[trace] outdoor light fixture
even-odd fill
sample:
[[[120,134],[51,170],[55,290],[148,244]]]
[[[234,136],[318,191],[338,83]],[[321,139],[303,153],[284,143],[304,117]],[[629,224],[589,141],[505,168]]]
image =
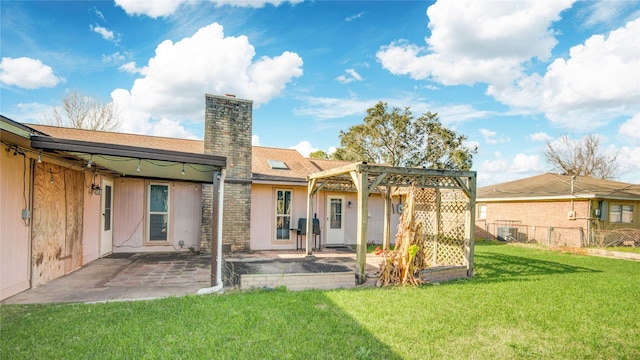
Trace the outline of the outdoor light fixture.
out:
[[[352,201],[348,201],[348,207],[351,208],[353,207],[353,205]]]
[[[54,182],[53,172],[50,172],[50,183],[53,184]]]
[[[185,169],[184,168],[185,164],[183,162],[182,167],[181,173],[184,177],[185,173]]]
[[[91,191],[96,195],[101,195],[101,190],[100,186],[96,184],[92,184],[91,187]]]
[[[38,154],[37,163],[42,163],[42,158],[41,153]]]
[[[91,157],[89,161],[88,160],[87,168],[91,168],[92,166],[92,161],[93,155],[91,155]]]
[[[141,160],[139,159],[137,167],[137,170],[135,171],[139,172],[141,171],[140,166]]]

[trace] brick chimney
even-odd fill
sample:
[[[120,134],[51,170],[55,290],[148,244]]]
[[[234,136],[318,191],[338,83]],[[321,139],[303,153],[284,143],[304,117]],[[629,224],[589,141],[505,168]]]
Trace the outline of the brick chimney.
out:
[[[206,94],[204,145],[204,153],[227,157],[227,172],[224,187],[223,232],[223,252],[249,250],[250,242],[251,186],[252,134],[252,100],[237,99],[234,95],[219,96]],[[203,201],[201,241],[201,250],[210,251],[212,242],[212,216],[213,206],[212,201],[213,187],[210,183],[203,187]]]

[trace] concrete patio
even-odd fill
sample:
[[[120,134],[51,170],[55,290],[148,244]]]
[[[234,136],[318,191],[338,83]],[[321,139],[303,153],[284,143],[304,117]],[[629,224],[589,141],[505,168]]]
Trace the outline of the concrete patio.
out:
[[[211,256],[182,253],[136,253],[116,254],[96,260],[71,273],[40,286],[15,295],[2,301],[2,304],[54,303],[144,300],[194,294],[200,289],[210,286]],[[325,249],[316,253],[314,258],[308,259],[300,252],[293,251],[285,252],[262,251],[232,254],[224,257],[225,291],[278,286],[284,278],[290,279],[290,275],[300,278],[283,284],[293,290],[309,288],[327,289],[341,287],[346,287],[349,278],[353,279],[352,285],[355,286],[355,252],[347,248],[341,249]],[[367,272],[372,274],[377,270],[380,258],[371,254],[367,259]],[[321,278],[310,280],[313,274],[325,274]]]

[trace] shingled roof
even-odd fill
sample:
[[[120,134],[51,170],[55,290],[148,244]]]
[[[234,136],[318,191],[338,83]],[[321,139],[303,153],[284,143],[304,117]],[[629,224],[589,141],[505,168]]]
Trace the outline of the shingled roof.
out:
[[[617,199],[640,200],[640,185],[581,176],[576,176],[573,182],[573,193],[572,190],[572,176],[548,173],[523,179],[499,184],[481,187],[477,189],[477,202],[504,201],[541,200],[588,198]]]
[[[252,146],[252,176],[254,181],[261,182],[272,182],[305,183],[307,175],[320,171],[337,167],[350,163],[342,161],[307,159],[294,149],[287,149],[267,147]],[[200,140],[193,140],[113,132],[96,131],[34,124],[27,124],[30,128],[54,138],[61,139],[139,147],[152,149],[176,151],[198,154],[204,154],[204,142]],[[275,169],[270,166],[268,160],[283,161],[289,169]]]
[[[320,160],[305,158],[296,149],[286,149],[267,147],[254,146],[252,149],[252,166],[253,180],[260,182],[289,182],[302,183],[306,184],[306,179],[308,175],[316,172],[341,166],[350,162],[327,160]],[[269,160],[282,161],[288,169],[282,169],[274,168],[269,164]]]
[[[26,124],[31,128],[55,138],[70,140],[113,144],[117,145],[141,147],[153,149],[176,151],[198,154],[204,154],[204,142],[200,140],[193,140],[174,138],[143,135],[114,132],[98,131],[33,124]]]

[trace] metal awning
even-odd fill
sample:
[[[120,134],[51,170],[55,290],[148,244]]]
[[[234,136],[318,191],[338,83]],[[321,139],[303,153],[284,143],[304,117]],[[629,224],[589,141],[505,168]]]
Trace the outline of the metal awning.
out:
[[[226,157],[218,156],[140,147],[54,138],[53,137],[36,135],[31,137],[31,145],[33,149],[49,152],[54,152],[68,160],[78,160],[96,167],[103,172],[108,172],[115,176],[136,177],[201,182],[213,182],[214,172],[226,167]]]

